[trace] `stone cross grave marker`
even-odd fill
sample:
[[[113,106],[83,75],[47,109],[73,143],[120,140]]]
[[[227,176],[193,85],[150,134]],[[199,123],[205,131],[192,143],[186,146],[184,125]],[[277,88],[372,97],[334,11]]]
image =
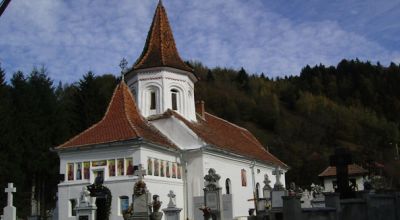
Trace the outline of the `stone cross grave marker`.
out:
[[[169,201],[168,206],[169,207],[173,208],[176,207],[176,196],[172,190],[170,190],[169,194],[167,196],[169,197]]]
[[[220,220],[224,219],[223,211],[222,190],[219,184],[220,177],[213,168],[210,168],[207,175],[206,174],[204,178],[205,182],[204,195],[204,202],[206,207],[210,209],[211,212],[209,214],[214,218],[218,220]]]
[[[140,164],[138,168],[139,169],[135,171],[134,174],[136,176],[138,176],[138,180],[141,181],[143,180],[145,175],[146,175],[146,170],[144,169],[143,168],[141,164]]]
[[[336,167],[336,174],[338,189],[341,198],[348,198],[352,197],[351,190],[349,185],[348,172],[348,165],[351,164],[352,160],[351,155],[347,152],[345,148],[336,148],[335,150],[335,154],[330,157],[330,165]]]
[[[276,169],[272,171],[272,175],[276,176],[276,181],[274,185],[274,190],[279,190],[283,189],[283,184],[282,184],[280,179],[282,174],[283,174],[283,170],[278,166],[275,168]]]
[[[8,197],[7,201],[7,205],[8,206],[4,207],[3,211],[4,217],[3,215],[4,220],[16,220],[16,209],[13,205],[13,194],[11,194],[16,192],[16,188],[13,185],[13,183],[8,183],[8,187],[5,189],[5,193],[6,191]]]

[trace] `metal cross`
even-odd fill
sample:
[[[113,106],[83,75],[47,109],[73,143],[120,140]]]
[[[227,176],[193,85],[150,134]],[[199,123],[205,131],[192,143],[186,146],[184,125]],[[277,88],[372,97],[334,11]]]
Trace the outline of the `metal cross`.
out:
[[[123,80],[124,78],[124,76],[126,68],[128,63],[126,59],[124,57],[120,62],[119,66],[120,66],[121,70],[121,74]]]
[[[13,206],[13,195],[12,193],[16,192],[16,188],[13,185],[13,183],[8,183],[8,188],[5,189],[5,191],[8,195],[8,206]]]
[[[139,181],[142,181],[144,176],[145,174],[146,176],[146,170],[144,169],[143,168],[141,164],[140,163],[138,170],[137,169],[134,173],[135,176],[138,176]]]

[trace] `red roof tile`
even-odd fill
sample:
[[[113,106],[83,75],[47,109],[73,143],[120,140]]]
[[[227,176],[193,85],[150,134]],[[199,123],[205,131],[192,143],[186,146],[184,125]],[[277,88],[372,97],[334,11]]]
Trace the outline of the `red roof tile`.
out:
[[[173,35],[164,6],[163,6],[161,0],[156,9],[155,13],[146,41],[145,46],[141,55],[134,65],[134,69],[142,69],[154,67],[171,67],[193,73],[193,69],[184,63],[180,57],[176,47]]]
[[[102,120],[92,126],[56,148],[57,149],[62,149],[80,146],[114,142],[142,138],[147,141],[164,146],[177,148],[169,140],[143,118],[140,114],[136,105],[133,97],[127,85],[122,81],[116,88],[110,102],[107,110]]]
[[[351,164],[349,165],[348,166],[348,174],[351,175],[362,175],[368,173],[368,171],[360,166],[356,164]],[[323,172],[318,175],[319,177],[323,177],[336,176],[336,167],[330,166],[323,171]]]
[[[172,115],[183,122],[204,141],[209,144],[218,149],[259,160],[271,163],[285,168],[289,167],[265,149],[259,141],[247,130],[220,118],[209,113],[205,112],[205,118],[198,117],[198,122],[190,122],[174,111],[170,110],[164,114],[166,116],[170,116]]]

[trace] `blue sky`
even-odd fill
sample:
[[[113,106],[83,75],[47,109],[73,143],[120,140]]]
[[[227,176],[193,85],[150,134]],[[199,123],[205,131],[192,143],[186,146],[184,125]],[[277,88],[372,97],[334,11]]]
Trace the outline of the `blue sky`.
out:
[[[326,65],[336,65],[342,58],[378,61],[385,65],[391,62],[400,63],[400,0],[284,0],[164,0],[179,52],[183,59],[199,61],[210,67],[216,66],[238,68],[243,67],[250,73],[264,73],[272,77],[292,74],[297,75],[303,66],[322,63]],[[157,2],[157,0],[84,0],[77,1],[45,0],[12,0],[7,9],[0,19],[0,61],[9,79],[15,70],[21,70],[27,73],[35,66],[45,65],[51,78],[56,81],[69,82],[77,81],[85,73],[91,69],[97,75],[107,73],[119,74],[118,63],[125,56],[131,66],[141,53]]]

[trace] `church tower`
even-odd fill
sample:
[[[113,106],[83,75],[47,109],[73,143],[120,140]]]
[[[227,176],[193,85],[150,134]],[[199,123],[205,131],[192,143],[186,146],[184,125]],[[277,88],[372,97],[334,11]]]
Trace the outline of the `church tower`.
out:
[[[135,63],[132,69],[126,74],[125,78],[129,87],[134,95],[138,106],[142,115],[146,117],[163,113],[169,109],[174,110],[190,121],[196,121],[194,94],[194,84],[197,80],[192,68],[189,67],[180,57],[176,47],[172,31],[168,19],[167,14],[161,0],[160,0],[157,6],[144,48],[142,53]]]

